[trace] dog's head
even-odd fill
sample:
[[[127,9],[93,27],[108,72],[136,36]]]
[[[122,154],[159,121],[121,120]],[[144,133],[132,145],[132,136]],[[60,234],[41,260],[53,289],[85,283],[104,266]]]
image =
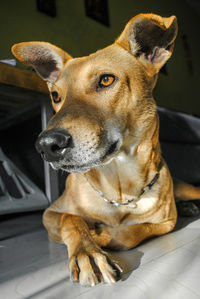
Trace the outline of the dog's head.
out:
[[[46,130],[41,133],[36,143],[37,149],[43,156],[55,169],[61,168],[70,172],[84,172],[103,163],[108,161],[124,147],[129,143],[130,138],[136,138],[138,133],[148,127],[155,116],[156,110],[152,96],[152,92],[159,70],[171,56],[175,39],[177,34],[177,26],[176,17],[163,18],[153,14],[141,14],[131,19],[118,39],[110,46],[86,57],[74,58],[59,48],[46,42],[25,42],[14,45],[12,49],[13,53],[20,61],[32,66],[47,83],[50,93],[53,107],[56,113],[50,121]]]

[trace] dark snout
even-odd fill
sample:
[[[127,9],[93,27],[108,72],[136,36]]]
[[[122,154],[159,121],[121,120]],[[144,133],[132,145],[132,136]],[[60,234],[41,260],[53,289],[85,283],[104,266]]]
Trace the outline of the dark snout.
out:
[[[71,149],[73,146],[72,137],[67,131],[60,129],[54,129],[46,131],[45,131],[40,134],[37,140],[35,145],[37,150],[47,162],[57,162],[63,159],[66,154],[67,150]]]

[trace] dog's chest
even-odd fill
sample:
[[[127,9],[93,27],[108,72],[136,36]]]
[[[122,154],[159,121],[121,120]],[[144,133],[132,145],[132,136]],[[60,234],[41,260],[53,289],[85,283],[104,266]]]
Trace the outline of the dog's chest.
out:
[[[127,160],[125,161],[115,160],[108,164],[109,165],[104,166],[99,169],[93,169],[88,173],[84,175],[91,189],[95,191],[101,197],[106,201],[111,202],[122,204],[137,198],[137,197],[141,190],[143,181],[142,180],[140,171],[138,165],[132,161]]]
[[[111,204],[103,199],[91,186],[84,177],[82,174],[74,176],[74,180],[73,186],[74,186],[71,196],[67,196],[65,202],[64,200],[65,205],[62,205],[62,211],[82,216],[89,224],[102,223],[109,225],[115,226],[136,224],[139,223],[143,223],[150,213],[152,218],[152,213],[158,203],[158,188],[155,186],[149,191],[143,194],[133,205],[121,206],[116,206]],[[75,179],[75,177],[79,177],[79,180]]]
[[[93,193],[93,198],[89,201],[84,206],[81,204],[82,215],[86,220],[89,219],[91,220],[88,222],[95,224],[96,222],[103,223],[109,225],[115,226],[126,225],[130,225],[142,223],[146,222],[149,219],[150,222],[157,222],[157,218],[154,219],[154,212],[158,204],[158,200],[157,191],[155,190],[147,194],[143,195],[143,197],[136,202],[133,208],[132,204],[125,206],[118,206],[112,205],[108,202],[105,202],[102,198],[97,195]]]

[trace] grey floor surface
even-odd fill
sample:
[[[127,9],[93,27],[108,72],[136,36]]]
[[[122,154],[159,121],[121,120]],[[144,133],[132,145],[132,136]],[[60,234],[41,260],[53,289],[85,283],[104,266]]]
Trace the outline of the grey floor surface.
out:
[[[122,298],[147,299],[200,299],[200,219],[180,219],[177,227],[175,231],[167,235],[149,240],[132,250],[125,252],[111,253],[123,268],[124,272],[122,279],[113,285],[104,285],[102,284],[92,288],[83,287],[78,284],[74,284],[70,281],[67,263],[67,252],[65,246],[48,241],[47,234],[41,223],[41,213],[33,213],[14,217],[4,218],[0,223],[0,298],[5,299],[25,298],[60,299],[70,299],[74,298],[89,299],[107,298],[112,299]]]

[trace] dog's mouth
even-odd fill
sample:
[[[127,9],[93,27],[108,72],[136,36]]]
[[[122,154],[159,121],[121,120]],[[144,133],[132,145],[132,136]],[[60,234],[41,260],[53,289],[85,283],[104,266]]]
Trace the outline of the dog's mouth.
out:
[[[95,165],[89,165],[91,166],[84,164],[86,165],[62,165],[60,168],[60,169],[70,173],[84,173],[88,171],[92,168],[95,167],[95,166]],[[97,164],[96,167],[97,166],[99,165],[97,163],[94,164]]]
[[[87,162],[89,163],[78,163],[74,162],[73,164],[70,164],[70,162],[65,162],[67,161],[63,160],[59,162],[52,162],[50,163],[53,169],[58,170],[60,169],[66,171],[70,173],[78,173],[82,172],[83,173],[88,171],[92,168],[100,166],[108,163],[112,160],[113,156],[118,150],[121,144],[120,140],[116,140],[118,141],[113,142],[108,148],[105,154],[101,157]]]
[[[108,155],[109,156],[113,154],[118,150],[119,140],[118,138],[118,140],[111,144],[107,151],[105,155],[105,159]]]

